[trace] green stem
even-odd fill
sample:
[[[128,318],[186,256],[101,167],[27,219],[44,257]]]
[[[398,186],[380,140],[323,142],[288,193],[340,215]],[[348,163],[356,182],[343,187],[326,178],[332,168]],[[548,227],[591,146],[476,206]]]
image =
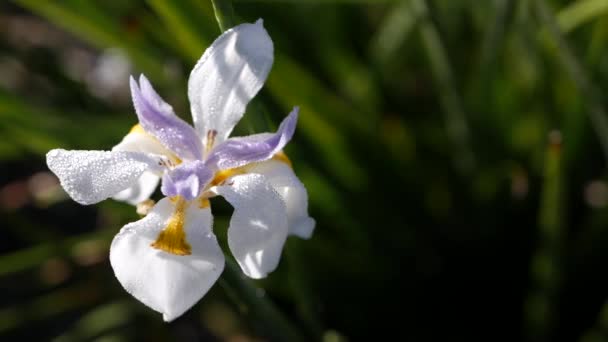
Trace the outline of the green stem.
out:
[[[223,32],[235,26],[236,22],[233,8],[231,0],[211,0],[214,10],[216,19],[220,28]]]
[[[282,314],[272,302],[266,298],[263,290],[253,285],[244,275],[237,264],[232,260],[227,258],[225,268],[219,282],[228,294],[233,297],[238,307],[242,312],[247,314],[259,321],[265,334],[272,340],[283,341],[302,341],[303,339],[296,329],[291,324]]]
[[[272,340],[285,341],[302,341],[303,339],[300,334],[271,301],[266,298],[263,290],[254,286],[244,275],[237,264],[229,258],[226,258],[226,266],[220,280],[220,284],[233,299],[241,311],[250,314],[258,320],[263,327],[264,331]],[[230,0],[211,0],[220,29],[224,31],[236,25],[232,4]],[[262,125],[267,128],[267,126],[261,106],[261,101],[250,103],[249,108],[253,108],[253,113],[244,116],[245,124],[248,129],[252,133]]]
[[[516,4],[516,0],[501,0],[496,3],[495,15],[492,21],[494,23],[484,37],[480,62],[480,74],[484,79],[482,91],[489,89],[489,81],[494,78],[490,75],[493,70],[497,55],[503,45],[509,24],[515,11]]]
[[[565,197],[563,191],[563,172],[561,134],[556,131],[549,135],[550,140],[546,155],[543,185],[541,196],[539,219],[539,244],[531,262],[531,271],[532,289],[526,303],[526,313],[529,341],[551,341],[556,322],[556,301],[562,278],[562,258],[564,226],[563,201]]]

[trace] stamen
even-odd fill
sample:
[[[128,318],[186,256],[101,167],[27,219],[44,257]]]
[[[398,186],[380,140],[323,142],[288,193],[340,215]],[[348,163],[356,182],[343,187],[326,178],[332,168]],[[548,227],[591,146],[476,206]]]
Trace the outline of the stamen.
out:
[[[168,222],[166,228],[161,231],[155,242],[150,245],[152,247],[173,254],[182,256],[191,254],[191,246],[187,243],[184,229],[185,219],[185,210],[187,206],[186,200],[180,196],[176,196],[170,199],[175,203],[175,210]]]
[[[212,150],[215,140],[216,135],[217,137],[217,131],[215,130],[210,130],[206,132],[208,133],[207,134],[206,138],[207,138],[205,149],[205,154],[207,154]]]

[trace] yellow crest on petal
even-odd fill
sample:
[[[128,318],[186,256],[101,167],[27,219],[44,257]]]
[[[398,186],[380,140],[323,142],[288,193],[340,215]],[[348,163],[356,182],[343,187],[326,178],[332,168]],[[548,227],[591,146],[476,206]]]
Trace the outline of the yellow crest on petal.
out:
[[[272,159],[277,161],[282,162],[286,164],[291,168],[293,168],[293,165],[291,161],[288,157],[283,151],[278,151],[272,158]]]
[[[182,256],[191,254],[191,247],[186,240],[186,236],[184,228],[185,220],[185,212],[187,205],[186,201],[182,196],[177,196],[171,199],[175,202],[175,210],[170,218],[166,227],[161,231],[156,240],[150,246],[157,249],[173,254]]]
[[[130,134],[134,133],[135,134],[147,134],[143,128],[140,124],[135,124],[131,129],[129,133]]]

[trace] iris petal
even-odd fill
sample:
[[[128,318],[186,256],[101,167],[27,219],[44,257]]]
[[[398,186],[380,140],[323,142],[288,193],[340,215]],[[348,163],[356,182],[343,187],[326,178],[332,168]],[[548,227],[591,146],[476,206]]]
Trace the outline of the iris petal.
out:
[[[231,138],[215,148],[208,157],[205,163],[211,168],[224,169],[233,168],[256,162],[267,160],[273,157],[277,153],[282,150],[291,139],[294,133],[297,121],[299,108],[295,107],[292,111],[283,121],[280,125],[276,133],[272,134],[268,133],[259,134],[242,137]]]
[[[202,145],[200,140],[192,127],[174,114],[172,107],[165,102],[154,90],[145,76],[140,75],[140,88],[135,80],[131,77],[130,82],[133,101],[136,112],[140,123],[146,132],[152,135],[156,138],[166,147],[178,155],[181,159],[197,159],[202,158]]]
[[[225,32],[213,42],[197,63],[191,73],[188,84],[188,92],[194,124],[199,136],[203,138],[205,146],[210,145],[208,138],[208,132],[215,131],[214,137],[215,143],[221,143],[227,138],[234,127],[244,114],[247,104],[257,93],[263,85],[273,64],[273,43],[263,26],[262,21],[258,20],[255,24],[241,24]]]
[[[218,278],[224,268],[224,256],[215,237],[211,231],[212,217],[209,208],[202,208],[191,203],[185,210],[184,225],[185,237],[191,248],[189,255],[176,255],[150,246],[157,240],[159,235],[169,224],[176,209],[176,205],[167,198],[163,198],[146,217],[123,227],[113,240],[110,251],[110,261],[116,276],[127,292],[149,307],[163,314],[164,321],[171,321],[181,315],[203,297]]]

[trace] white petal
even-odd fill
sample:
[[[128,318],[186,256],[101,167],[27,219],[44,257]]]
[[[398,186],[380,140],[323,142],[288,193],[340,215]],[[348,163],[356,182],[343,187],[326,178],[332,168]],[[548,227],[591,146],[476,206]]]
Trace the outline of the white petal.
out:
[[[62,186],[72,199],[82,204],[93,204],[108,198],[133,185],[146,170],[156,171],[160,169],[158,163],[161,157],[137,152],[117,151],[68,151],[61,149],[55,149],[47,153],[47,164],[50,170],[58,176]]]
[[[308,195],[306,189],[302,183],[297,177],[290,166],[283,162],[275,160],[270,160],[263,162],[250,164],[247,168],[247,172],[263,174],[272,186],[281,196],[286,204],[289,229],[289,234],[293,235],[306,239],[310,238],[314,230],[315,224],[315,220],[308,215]]]
[[[244,113],[247,104],[257,93],[263,85],[271,68],[273,61],[273,44],[260,19],[254,24],[241,24],[223,33],[205,52],[192,71],[188,82],[188,93],[195,127],[206,147],[207,131],[216,130],[215,145],[225,140]]]
[[[146,153],[152,153],[169,157],[171,159],[177,158],[157,140],[151,135],[146,133],[141,126],[137,125],[123,139],[120,143],[113,147],[112,151],[130,151]],[[136,205],[148,199],[153,194],[157,187],[160,180],[160,175],[152,172],[144,172],[133,186],[122,191],[112,197],[113,199],[131,204]]]
[[[171,158],[175,158],[174,154],[163,146],[158,140],[151,135],[147,133],[137,124],[123,139],[120,143],[113,147],[112,151],[129,151],[156,154],[166,156]]]
[[[214,187],[212,191],[223,196],[234,208],[228,231],[228,244],[235,258],[245,274],[252,278],[263,278],[277,267],[287,235],[287,218],[285,205],[281,198],[262,175],[256,174],[246,174],[232,177],[226,181],[225,185]]]
[[[149,199],[156,189],[160,180],[160,176],[152,172],[146,171],[142,175],[136,182],[136,184],[118,193],[111,197],[115,200],[122,201],[128,203],[132,205],[136,205],[140,203]]]
[[[164,321],[170,321],[180,316],[202,298],[219,277],[224,268],[224,256],[211,230],[212,218],[209,208],[202,209],[193,201],[186,210],[184,229],[187,241],[191,247],[191,255],[176,255],[153,248],[151,244],[156,241],[160,232],[168,225],[168,221],[174,212],[176,206],[167,198],[163,198],[146,217],[123,227],[113,240],[110,251],[110,261],[116,276],[127,292],[146,305],[163,314]]]

